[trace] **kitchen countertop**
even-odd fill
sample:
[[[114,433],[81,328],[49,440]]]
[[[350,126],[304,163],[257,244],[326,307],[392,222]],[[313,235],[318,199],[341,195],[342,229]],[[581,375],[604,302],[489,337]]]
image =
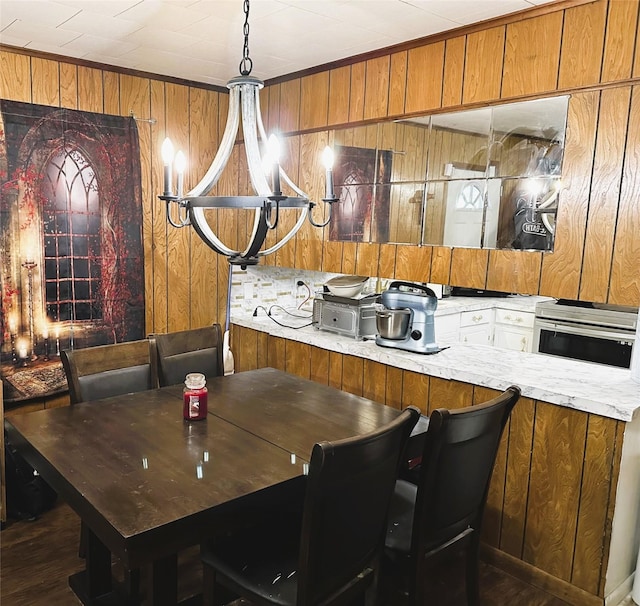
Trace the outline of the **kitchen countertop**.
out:
[[[257,317],[237,315],[231,316],[232,323],[283,338],[306,343],[323,349],[373,360],[388,365],[444,379],[464,382],[500,390],[514,383],[521,388],[523,396],[623,421],[631,421],[640,409],[640,385],[631,379],[629,370],[546,355],[506,350],[489,346],[454,343],[437,354],[425,355],[377,346],[374,341],[362,341],[328,332],[317,330],[309,325],[310,319],[276,312],[269,319],[262,310]],[[436,316],[491,307],[533,312],[536,303],[544,298],[515,296],[506,298],[478,297],[452,297],[439,300]],[[274,319],[287,326],[277,325]]]

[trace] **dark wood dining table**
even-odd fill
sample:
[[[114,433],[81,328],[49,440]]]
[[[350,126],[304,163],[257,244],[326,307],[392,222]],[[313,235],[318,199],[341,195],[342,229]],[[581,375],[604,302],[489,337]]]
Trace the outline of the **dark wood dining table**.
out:
[[[208,419],[191,423],[182,419],[182,386],[168,387],[60,408],[13,416],[5,424],[10,441],[78,514],[88,530],[88,543],[85,569],[69,578],[71,587],[84,604],[119,604],[112,579],[111,554],[115,555],[127,570],[146,567],[145,605],[173,605],[177,603],[177,553],[221,531],[240,513],[260,504],[267,491],[302,478],[314,443],[367,433],[391,421],[400,411],[269,367],[208,380]]]

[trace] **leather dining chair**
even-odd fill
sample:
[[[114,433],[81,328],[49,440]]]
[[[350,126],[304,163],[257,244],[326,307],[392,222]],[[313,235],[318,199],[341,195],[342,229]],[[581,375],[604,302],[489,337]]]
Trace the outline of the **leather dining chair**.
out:
[[[337,441],[317,443],[312,450],[308,473],[296,498],[289,498],[280,513],[271,514],[259,524],[252,524],[215,539],[200,548],[204,569],[204,589],[205,605],[219,604],[220,595],[236,595],[248,599],[252,604],[290,606],[309,606],[341,604],[364,604],[367,591],[374,583],[375,571],[383,545],[389,503],[397,475],[400,458],[410,432],[419,417],[419,409],[410,406],[390,423],[374,432]]]
[[[163,334],[154,334],[156,345],[158,360],[159,383],[161,387],[178,384],[184,381],[186,374],[195,372],[204,374],[208,378],[224,375],[222,330],[218,323],[205,327]]]
[[[69,387],[70,403],[74,404],[151,389],[157,387],[157,364],[153,340],[146,339],[71,350],[61,350],[61,358]]]
[[[416,606],[434,602],[428,592],[429,570],[448,555],[463,551],[465,560],[467,602],[469,606],[477,606],[479,602],[479,560],[480,528],[494,465],[504,427],[521,393],[517,386],[511,386],[498,396],[484,403],[456,410],[439,409],[432,411],[424,439],[421,463],[406,476],[397,480],[391,503],[386,538],[383,570],[386,604],[408,603]]]

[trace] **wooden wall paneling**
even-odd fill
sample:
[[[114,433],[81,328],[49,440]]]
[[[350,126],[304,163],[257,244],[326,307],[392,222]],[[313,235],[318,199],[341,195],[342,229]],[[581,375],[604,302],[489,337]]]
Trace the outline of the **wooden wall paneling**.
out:
[[[329,352],[329,385],[338,389],[342,389],[343,365],[343,355],[335,352]]]
[[[633,64],[632,77],[635,78],[640,77],[640,16],[639,20],[636,24],[636,36],[635,41],[634,60]]]
[[[450,284],[450,272],[452,253],[451,247],[435,246],[432,247],[431,270],[428,281],[437,284]]]
[[[462,95],[462,103],[468,103],[492,100],[500,98],[505,47],[506,28],[502,26],[467,34]]]
[[[376,243],[357,243],[355,274],[359,275],[366,276],[377,276],[378,272],[380,245]]]
[[[282,130],[280,128],[280,98],[281,88],[280,84],[267,86],[268,98],[265,105],[267,109],[267,120],[264,124],[266,132],[269,133]]]
[[[489,252],[488,250],[475,249],[453,248],[452,251],[450,285],[482,289],[486,288],[486,282]]]
[[[459,36],[454,38],[450,38],[445,41],[445,55],[442,103],[442,107],[455,106],[462,104],[463,79],[465,67],[466,36]]]
[[[239,326],[234,326],[234,346],[233,351],[235,366],[235,371],[239,372],[258,369],[258,336],[261,332]]]
[[[366,75],[366,66],[365,62],[351,64],[350,81],[349,108],[348,122],[354,122],[362,120],[364,115],[364,102]]]
[[[597,302],[607,301],[616,224],[628,121],[631,87],[602,90],[598,123],[598,130],[588,214],[582,273],[580,285],[580,299]]]
[[[579,290],[589,196],[598,119],[599,93],[594,91],[572,95],[569,102],[565,148],[562,172],[563,178],[563,189],[560,194],[553,253],[543,253],[540,294],[562,298],[577,299]]]
[[[607,1],[599,1],[565,10],[560,67],[558,86],[562,89],[596,84],[600,79],[604,41],[604,34],[607,15]]]
[[[300,127],[300,78],[282,82],[280,85],[279,122],[278,127],[281,132],[288,132],[297,131]]]
[[[640,242],[638,238],[640,231],[640,200],[638,196],[640,189],[640,86],[633,86],[631,108],[627,136],[617,221],[609,294],[609,302],[623,305],[640,306]]]
[[[404,371],[401,369],[396,367],[388,366],[386,373],[385,404],[396,409],[401,410],[402,408],[402,398],[404,391]]]
[[[538,294],[539,288],[542,258],[543,253],[511,250],[490,250],[487,280],[487,289],[524,294]]]
[[[329,72],[326,71],[301,78],[300,109],[300,127],[302,130],[322,127],[327,125],[329,105]]]
[[[26,102],[32,102],[31,95],[32,80],[31,75],[31,58],[27,55],[0,50],[0,98],[17,101]]]
[[[608,12],[602,66],[601,82],[613,82],[631,77],[635,39],[634,35],[637,31],[638,13],[640,4],[639,0],[617,0],[608,3]],[[636,27],[628,27],[633,23]]]
[[[438,408],[455,409],[463,408],[472,405],[473,399],[473,385],[456,381],[430,377],[429,394],[427,414]]]
[[[267,360],[268,366],[280,370],[285,371],[286,365],[286,346],[287,340],[283,338],[279,337],[270,336],[268,340]]]
[[[61,104],[60,103],[59,62],[36,57],[31,57],[32,83],[32,103],[57,107]]]
[[[79,105],[79,73],[80,67],[74,64],[61,62],[59,66],[60,92],[60,106],[66,108],[74,110],[83,109]],[[97,113],[102,113],[102,90],[101,71],[95,70],[100,76],[100,81],[91,97],[97,101],[96,105],[98,109],[93,109],[85,110]]]
[[[329,75],[328,121],[328,125],[336,125],[348,122],[349,118],[351,75],[351,66],[346,66],[330,70]]]
[[[342,271],[343,243],[336,241],[332,241],[325,239],[323,243],[322,271],[327,272],[334,272],[339,273]]]
[[[342,390],[355,395],[362,396],[363,392],[364,366],[364,359],[359,357],[345,354],[343,357]]]
[[[556,89],[557,84],[560,48],[562,33],[563,11],[559,11],[537,17],[507,24],[502,90],[502,98],[547,92]]]
[[[523,560],[564,581],[570,581],[575,550],[576,533],[588,414],[538,401],[535,418],[529,494],[523,552]]]
[[[403,51],[391,54],[390,59],[389,93],[388,106],[388,115],[393,116],[404,114],[407,77],[407,51]]]
[[[522,554],[529,488],[529,475],[533,442],[533,430],[535,415],[535,402],[528,398],[521,397],[512,412],[509,423],[507,455],[502,513],[500,542],[499,548],[503,551],[517,558],[521,558]]]
[[[443,70],[444,64],[444,42],[437,42],[408,50],[408,72],[405,108],[406,113],[432,110],[441,107],[442,99]]]
[[[269,356],[269,335],[263,332],[259,332],[257,340],[257,368],[264,368],[269,366],[268,360]]]
[[[401,280],[405,280],[419,282],[426,282],[430,274],[431,256],[432,248],[428,246],[401,245],[397,246],[395,277]]]
[[[381,244],[379,250],[379,256],[378,271],[376,275],[382,278],[393,278],[395,275],[397,245],[393,244]]]
[[[192,229],[178,229],[168,226],[167,251],[168,272],[167,285],[168,311],[168,327],[171,332],[190,328],[191,323],[191,286],[190,282],[191,258],[191,239],[197,237]],[[176,150],[188,150],[188,89],[174,85],[166,85],[167,91],[167,112],[166,121],[168,125],[168,131]]]
[[[318,383],[325,385],[329,385],[329,351],[318,347],[311,347],[311,362],[310,379]]]
[[[349,274],[356,274],[357,247],[357,243],[353,242],[343,242],[342,273]]]
[[[103,89],[104,93],[103,104],[103,110],[105,114],[121,115],[120,108],[120,78],[118,73],[107,71],[103,71]]]
[[[386,398],[387,376],[387,366],[381,363],[365,358],[363,366],[363,391],[362,395],[367,398],[380,403],[385,404]]]
[[[97,69],[81,66],[77,66],[77,101],[78,109],[99,113],[104,112],[104,100],[103,71]]]
[[[605,547],[609,543],[611,536],[611,528],[607,526],[607,519],[617,425],[615,420],[589,414],[588,421],[580,501],[581,505],[578,514],[576,540],[571,583],[595,595],[599,593],[601,580],[605,575],[606,569],[602,569],[602,557]]]
[[[412,405],[418,407],[423,414],[427,414],[427,410],[429,398],[429,376],[419,373],[405,370],[403,371],[401,405],[402,409]]]
[[[391,59],[389,54],[372,59],[366,61],[365,93],[364,102],[364,120],[386,117],[388,113],[390,80],[390,69]]]
[[[219,93],[193,87],[190,91],[189,108],[189,129],[188,172],[185,192],[195,186],[207,171],[217,151],[220,138],[218,130],[218,101]],[[199,237],[193,231],[192,238],[190,276],[192,297],[191,312],[191,328],[200,327],[212,324],[218,317],[218,301],[216,295],[218,284],[216,253]]]
[[[168,332],[168,267],[169,263],[167,247],[167,240],[169,227],[166,220],[165,203],[154,194],[150,200],[152,225],[150,233],[146,235],[151,238],[151,256],[145,259],[145,312],[147,332],[154,332],[163,333]],[[150,80],[150,116],[158,121],[151,130],[150,154],[152,175],[151,174],[151,192],[161,191],[163,180],[163,166],[161,156],[161,145],[167,133],[165,122],[165,91],[163,82],[155,80]],[[151,285],[147,279],[147,275],[151,275]]]

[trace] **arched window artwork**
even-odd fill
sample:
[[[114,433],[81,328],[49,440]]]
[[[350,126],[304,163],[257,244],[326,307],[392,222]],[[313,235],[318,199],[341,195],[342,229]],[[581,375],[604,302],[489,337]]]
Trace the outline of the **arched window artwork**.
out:
[[[80,149],[64,146],[51,156],[45,168],[43,188],[47,202],[43,210],[45,283],[47,314],[52,321],[93,321],[102,317],[99,299],[101,250],[100,243],[101,216],[98,184],[95,172]]]
[[[460,191],[456,201],[456,210],[482,210],[484,203],[484,197],[481,188],[475,183],[467,183]]]

